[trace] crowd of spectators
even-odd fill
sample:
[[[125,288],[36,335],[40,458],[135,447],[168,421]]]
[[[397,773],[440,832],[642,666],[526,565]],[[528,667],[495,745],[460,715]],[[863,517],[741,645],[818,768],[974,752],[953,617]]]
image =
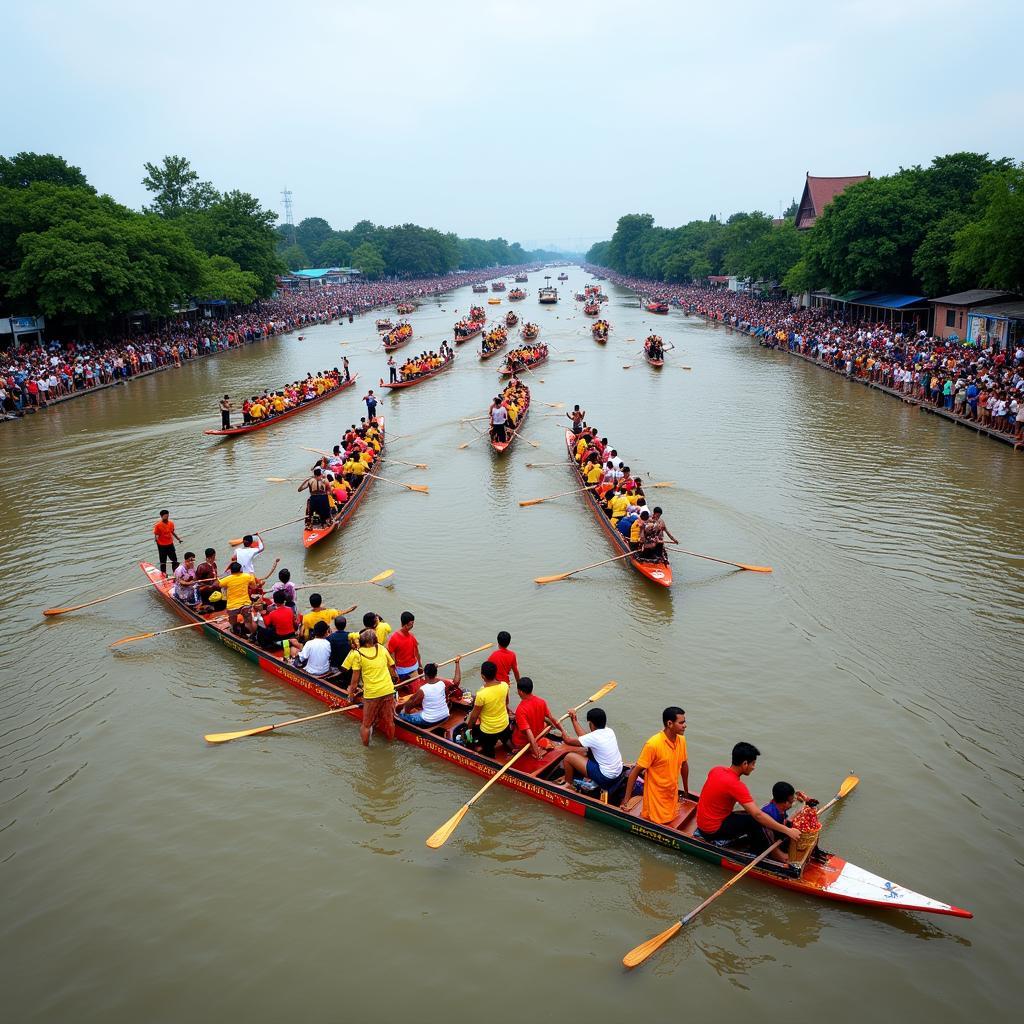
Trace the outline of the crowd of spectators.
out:
[[[494,268],[429,278],[400,281],[350,283],[294,292],[283,292],[275,299],[261,301],[218,317],[197,316],[196,311],[170,318],[159,326],[127,333],[121,337],[70,341],[51,339],[0,350],[0,416],[8,418],[44,408],[55,401],[79,395],[147,373],[311,325],[353,316],[381,306],[440,293],[507,273],[517,268]]]
[[[1018,341],[1006,351],[987,343],[941,339],[914,325],[867,321],[845,317],[826,307],[796,308],[789,300],[764,298],[720,288],[665,284],[625,276],[602,270],[610,279],[643,295],[654,295],[695,314],[751,334],[767,347],[783,349],[810,359],[851,378],[872,382],[907,400],[939,408],[955,418],[1013,438],[1017,446],[1024,445],[1024,342]]]

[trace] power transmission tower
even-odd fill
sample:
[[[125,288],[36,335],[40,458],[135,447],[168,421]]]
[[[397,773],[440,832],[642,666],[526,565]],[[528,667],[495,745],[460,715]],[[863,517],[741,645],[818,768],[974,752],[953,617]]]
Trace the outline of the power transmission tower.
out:
[[[297,245],[297,239],[293,216],[292,198],[293,192],[286,187],[281,193],[285,212],[285,219],[286,225],[290,228],[291,240],[293,245]]]

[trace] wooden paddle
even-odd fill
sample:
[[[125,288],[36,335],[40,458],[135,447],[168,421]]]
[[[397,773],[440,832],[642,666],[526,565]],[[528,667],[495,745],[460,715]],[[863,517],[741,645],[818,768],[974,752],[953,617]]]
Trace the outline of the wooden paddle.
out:
[[[628,968],[636,967],[647,960],[652,954],[669,940],[709,905],[740,880],[786,840],[782,837],[749,863],[709,897],[669,928],[631,950],[623,959],[623,964]],[[829,808],[855,788],[859,781],[858,776],[850,775],[842,784],[836,796],[818,811],[819,815]]]
[[[427,464],[414,463],[401,460],[389,459],[389,462],[423,470],[429,469],[429,465]]]
[[[206,620],[202,620],[166,629],[122,638],[115,641],[108,645],[111,648],[139,640],[153,637],[180,630],[193,628],[211,623],[221,625],[227,622],[227,616],[216,619]]]
[[[104,602],[118,596],[148,588],[161,581],[151,581],[144,584],[126,589],[79,605],[46,609],[41,613],[45,616],[55,616],[81,609]]]
[[[535,578],[534,582],[542,585],[563,580],[577,573],[618,560],[636,555],[638,553],[631,551],[624,554],[607,559],[579,568],[560,574]]]
[[[545,496],[537,499],[531,499],[519,502],[520,507],[526,507],[535,505],[558,497],[565,496],[592,490],[590,486],[579,488],[566,492],[560,492],[549,496]]]
[[[252,536],[256,537],[280,528],[305,520],[305,516],[301,516],[281,524],[278,524],[273,527],[258,531],[253,531]],[[230,547],[240,546],[243,542],[244,538],[238,538],[227,541]]]
[[[733,566],[743,570],[755,572],[768,573],[773,571],[772,567],[752,565],[734,562],[695,552],[689,551],[675,545],[669,544],[665,546],[684,554]]]
[[[527,468],[536,468],[545,467],[562,466],[566,465],[564,461],[559,462],[541,463],[529,463],[525,464]]]
[[[285,482],[302,482],[307,477],[299,478],[291,478],[269,477],[264,479],[268,482],[280,483]]]
[[[470,440],[459,445],[457,450],[464,450],[483,437],[490,437],[490,432],[480,432],[477,436]]]
[[[509,759],[468,802],[463,805],[458,811],[426,840],[426,845],[433,849],[438,849],[446,843],[470,809],[494,783],[498,781],[522,756],[531,750],[531,745],[527,744]],[[572,711],[577,711],[590,703],[596,702],[616,688],[617,681],[610,681],[585,701],[575,707]],[[552,729],[550,725],[541,731],[537,739],[542,737]],[[569,718],[568,712],[556,721],[561,722]]]
[[[296,590],[320,587],[352,585],[377,584],[393,576],[396,570],[388,569],[367,580],[357,581],[324,581],[317,583],[303,584],[295,587]]]
[[[420,485],[410,484],[383,477],[372,473],[365,473],[366,476],[403,487],[411,491],[422,493],[429,493],[429,487],[425,485]]]
[[[342,712],[356,706],[356,701],[349,704],[312,715],[251,729],[234,732],[208,734],[203,737],[209,743],[223,743],[236,739],[270,732],[288,726],[311,721]],[[488,643],[457,657],[462,658],[492,648],[492,644]],[[404,685],[420,677],[421,673],[402,681],[399,685]],[[438,664],[439,668],[454,662],[456,658],[454,657]]]

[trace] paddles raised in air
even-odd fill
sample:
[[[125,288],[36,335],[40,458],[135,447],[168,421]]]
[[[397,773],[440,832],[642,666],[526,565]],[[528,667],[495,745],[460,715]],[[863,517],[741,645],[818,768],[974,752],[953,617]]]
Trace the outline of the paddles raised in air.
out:
[[[471,807],[483,796],[485,792],[507,772],[519,758],[530,750],[531,746],[527,744],[509,759],[488,781],[476,794],[426,840],[426,845],[433,849],[439,848],[446,843]],[[589,704],[600,700],[617,687],[617,681],[610,681],[598,691],[572,710],[577,711]],[[538,739],[550,731],[552,726],[548,726],[539,734]],[[556,721],[561,722],[570,717],[567,712]]]
[[[264,726],[233,732],[208,734],[203,737],[208,743],[217,744],[245,737],[263,734],[292,725],[311,721],[343,712],[354,706],[355,702],[312,715]],[[489,643],[456,657],[463,658],[490,648],[494,645]],[[437,664],[441,667],[455,662],[456,656]],[[403,685],[419,677],[418,675],[403,681]]]
[[[667,929],[638,946],[625,955],[622,962],[628,968],[639,966],[709,905],[730,888],[738,882],[753,868],[783,843],[784,837],[775,842],[754,859],[709,897]],[[843,782],[836,796],[825,805],[818,809],[819,816],[856,787],[860,780],[856,775],[850,775]]]

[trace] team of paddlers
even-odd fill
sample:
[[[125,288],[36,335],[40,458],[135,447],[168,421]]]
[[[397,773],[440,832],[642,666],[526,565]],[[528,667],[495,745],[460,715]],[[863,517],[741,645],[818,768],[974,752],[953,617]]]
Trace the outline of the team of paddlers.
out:
[[[539,334],[540,330],[539,326],[530,322],[525,322],[521,330],[521,335],[524,340],[529,341],[536,339]]]
[[[364,481],[380,454],[383,442],[383,428],[375,416],[350,426],[339,443],[334,445],[330,455],[325,455],[312,467],[310,476],[299,485],[298,492],[309,491],[306,511],[306,527],[313,528],[330,523],[338,512],[342,511],[354,492]]]
[[[644,350],[648,359],[656,361],[664,361],[665,350],[663,340],[660,336],[653,334],[645,339],[644,346]]]
[[[668,562],[664,541],[666,534],[673,543],[679,543],[665,525],[661,507],[648,508],[641,480],[608,443],[608,439],[599,437],[597,429],[586,425],[586,413],[577,405],[566,416],[571,421],[573,433],[578,435],[573,454],[584,480],[601,504],[612,525],[628,543],[638,558],[649,561]]]
[[[607,320],[602,319],[595,322],[591,328],[593,337],[598,340],[607,340],[608,334],[611,326]]]
[[[498,325],[493,328],[484,335],[482,342],[482,352],[487,355],[497,350],[507,343],[508,335],[506,328],[502,325]]]
[[[546,345],[523,345],[512,350],[507,354],[505,366],[508,371],[514,372],[521,368],[530,366],[545,359],[549,353]]]
[[[383,340],[384,348],[393,348],[405,343],[413,336],[413,327],[407,322],[402,322],[389,331]]]
[[[456,341],[462,341],[474,336],[482,330],[483,325],[480,321],[472,320],[461,320],[454,325],[454,335]]]
[[[508,292],[508,297],[510,301],[520,301],[526,298],[526,293],[523,289],[515,288]]]
[[[454,353],[448,346],[446,341],[442,341],[439,352],[431,350],[409,358],[398,368],[399,380],[408,381],[427,374],[437,369],[453,357]]]
[[[507,442],[510,433],[514,434],[529,404],[530,398],[529,388],[513,376],[500,395],[494,398],[488,413],[491,440],[497,443]]]
[[[276,391],[265,390],[260,394],[244,399],[240,407],[245,426],[274,418],[304,403],[323,396],[350,379],[346,360],[344,370],[336,368],[322,371],[316,374],[309,373],[305,379],[291,383]],[[223,430],[231,429],[230,416],[234,406],[227,394],[219,402]]]

